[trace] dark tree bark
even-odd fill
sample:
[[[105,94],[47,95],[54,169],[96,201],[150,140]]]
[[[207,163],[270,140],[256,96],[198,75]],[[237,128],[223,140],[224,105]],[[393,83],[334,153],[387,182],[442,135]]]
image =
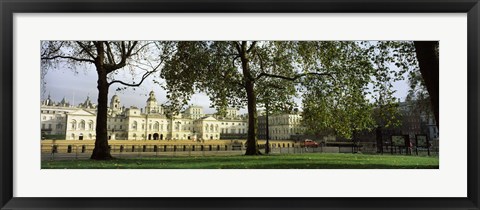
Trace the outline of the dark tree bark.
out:
[[[98,77],[97,86],[99,92],[98,95],[97,118],[96,121],[96,136],[95,147],[91,156],[91,159],[100,160],[105,160],[114,159],[111,155],[108,147],[107,128],[107,115],[108,93],[109,85],[107,81],[107,71],[104,67],[104,50],[102,41],[96,44],[98,55],[95,61],[97,72]]]
[[[438,45],[438,41],[414,41],[416,51],[417,59],[418,60],[421,74],[426,86],[429,93],[432,106],[437,126],[439,127],[439,59],[437,49]]]
[[[89,63],[95,65],[98,77],[97,83],[98,95],[97,115],[96,124],[96,134],[95,147],[90,159],[103,160],[113,159],[110,153],[107,131],[108,94],[110,85],[117,83],[131,87],[137,87],[141,85],[146,78],[158,70],[163,62],[163,60],[157,64],[153,65],[150,61],[147,65],[152,65],[151,70],[144,73],[139,82],[128,83],[120,80],[115,80],[108,82],[107,78],[108,74],[125,67],[128,59],[141,59],[137,57],[133,58],[133,56],[140,56],[142,52],[150,43],[141,44],[135,52],[138,41],[127,41],[115,42],[99,41],[85,42],[77,41],[68,44],[76,44],[77,48],[69,45],[74,51],[72,55],[62,52],[61,48],[66,42],[61,43],[53,49],[47,50],[42,56],[42,60],[50,60],[63,59],[75,63]]]
[[[257,140],[257,119],[256,100],[255,85],[255,81],[253,77],[250,72],[249,65],[249,60],[247,52],[247,45],[245,41],[243,41],[241,46],[236,47],[239,52],[242,64],[242,69],[244,76],[245,89],[246,89],[248,105],[247,104],[248,112],[248,124],[247,147],[245,155],[259,155],[261,154],[258,147]]]
[[[248,121],[249,125],[248,128],[247,143],[247,147],[245,155],[260,155],[260,154],[257,142],[257,135],[256,137],[257,131],[257,126],[258,122],[257,117],[256,102],[256,98],[254,88],[254,84],[252,83],[247,83],[246,88],[247,92],[248,106],[248,114],[249,118]]]

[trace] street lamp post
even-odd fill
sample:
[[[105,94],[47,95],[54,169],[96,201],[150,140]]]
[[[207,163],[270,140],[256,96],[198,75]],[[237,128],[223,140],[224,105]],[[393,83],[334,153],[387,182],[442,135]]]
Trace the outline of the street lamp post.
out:
[[[176,135],[179,135],[177,134],[181,132],[181,131],[180,127],[181,123],[182,122],[178,121],[176,123],[175,121],[177,133]],[[177,138],[181,138],[181,133],[180,136]],[[175,139],[178,140],[180,139]]]
[[[266,119],[265,117],[266,121],[266,140],[265,153],[268,154],[270,153],[269,138],[269,123],[268,114],[269,116],[268,102],[265,104],[266,108]]]

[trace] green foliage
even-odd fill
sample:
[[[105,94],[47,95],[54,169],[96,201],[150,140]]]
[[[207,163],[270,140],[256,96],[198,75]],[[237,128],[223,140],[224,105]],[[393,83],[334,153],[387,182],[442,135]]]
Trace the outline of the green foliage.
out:
[[[263,104],[268,101],[272,104],[271,107],[286,107],[285,104],[292,106],[293,101],[292,96],[295,95],[295,87],[293,83],[286,83],[280,78],[272,78],[260,76],[261,73],[269,73],[277,75],[288,76],[293,75],[293,61],[289,53],[284,47],[282,42],[260,42],[254,46],[248,56],[249,61],[248,72],[244,72],[242,68],[242,63],[235,42],[219,41],[207,41],[203,42],[178,42],[176,51],[171,60],[167,62],[160,76],[166,80],[164,87],[168,92],[168,97],[172,106],[178,109],[187,104],[192,94],[196,92],[206,92],[212,101],[212,107],[215,107],[220,113],[228,107],[244,107],[248,103],[246,95],[245,81],[248,77],[255,82],[255,90],[262,90],[255,93],[259,104]]]
[[[310,133],[331,133],[349,138],[357,131],[373,129],[378,126],[389,127],[398,125],[398,100],[393,97],[394,92],[392,83],[403,79],[405,73],[418,69],[413,42],[392,41],[269,41],[249,42],[221,41],[206,41],[202,42],[177,42],[177,48],[172,60],[166,63],[161,75],[167,82],[165,87],[168,91],[171,107],[181,107],[187,103],[191,95],[197,91],[205,91],[213,102],[212,106],[218,109],[220,114],[227,106],[242,107],[251,102],[247,100],[247,82],[254,82],[255,107],[263,107],[267,104],[272,112],[290,112],[297,106],[294,102],[294,97],[301,97],[303,105],[303,124]]]
[[[303,104],[304,108],[303,119],[303,123],[311,133],[335,134],[344,137],[351,138],[353,132],[368,129],[374,127],[374,122],[372,119],[372,105],[366,97],[369,93],[368,85],[371,83],[371,77],[375,72],[367,57],[364,55],[365,51],[358,42],[319,42],[316,47],[316,51],[305,55],[309,60],[318,61],[317,67],[323,69],[324,72],[330,72],[330,76],[320,77],[314,75],[309,77],[304,78],[304,85]]]

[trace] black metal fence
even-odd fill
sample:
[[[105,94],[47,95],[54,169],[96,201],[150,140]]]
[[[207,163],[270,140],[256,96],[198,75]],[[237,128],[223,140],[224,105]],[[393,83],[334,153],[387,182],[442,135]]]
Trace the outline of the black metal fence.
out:
[[[150,144],[118,144],[109,146],[112,156],[117,157],[133,158],[138,157],[173,156],[192,156],[239,155],[244,154],[246,147],[244,144],[233,144],[229,145],[213,144],[164,145],[160,144],[156,145]],[[365,153],[370,154],[381,153],[375,144],[368,144],[341,146],[334,146],[304,147],[300,144],[288,143],[275,143],[270,145],[270,154],[291,154],[314,153]],[[94,148],[94,144],[54,144],[50,145],[42,145],[41,149],[42,155],[42,160],[69,159],[84,159],[90,156]],[[383,154],[418,155],[438,155],[438,148],[413,148],[384,146],[383,150]],[[265,153],[266,144],[258,145],[262,153]]]

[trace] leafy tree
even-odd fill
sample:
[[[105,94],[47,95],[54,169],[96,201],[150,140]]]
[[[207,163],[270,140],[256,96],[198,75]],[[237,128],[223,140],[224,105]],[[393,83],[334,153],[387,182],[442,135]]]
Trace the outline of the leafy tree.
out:
[[[135,87],[140,86],[147,77],[160,70],[163,62],[168,54],[168,43],[156,42],[126,41],[43,41],[41,44],[41,53],[42,75],[52,68],[61,68],[66,67],[71,69],[76,72],[80,69],[90,66],[94,66],[96,70],[98,78],[97,82],[98,96],[98,100],[96,126],[96,136],[95,147],[90,158],[99,160],[112,159],[108,146],[107,135],[107,115],[108,95],[109,87],[114,84],[119,84],[130,87]],[[119,79],[119,73],[127,72],[132,75],[132,80]],[[138,75],[140,77],[138,82]]]
[[[368,86],[372,80],[371,76],[376,72],[365,53],[366,49],[358,42],[323,42],[317,47],[313,48],[311,53],[318,53],[316,57],[321,63],[322,67],[332,72],[331,77],[308,77],[304,79],[303,90],[303,123],[306,127],[308,132],[318,134],[333,134],[349,138],[357,131],[368,129],[373,126],[374,122],[372,116],[373,107],[366,96],[371,95],[371,91]]]
[[[280,109],[293,110],[293,97],[297,96],[297,92],[305,91],[304,98],[304,111],[307,125],[314,129],[325,129],[334,128],[344,133],[347,129],[360,130],[372,123],[363,117],[371,112],[371,106],[365,96],[368,84],[372,81],[371,76],[377,73],[365,53],[368,49],[363,42],[322,42],[300,41],[229,41],[205,41],[203,42],[178,42],[176,51],[171,60],[167,62],[161,74],[166,81],[166,85],[171,103],[179,107],[186,103],[195,91],[202,91],[207,93],[212,100],[213,106],[222,109],[230,105],[237,106],[247,105],[249,118],[249,124],[246,155],[255,155],[259,154],[256,138],[257,120],[257,104],[261,106],[267,102]],[[323,121],[318,120],[322,110],[327,106],[327,101],[332,108]],[[317,126],[319,123],[328,126]],[[386,72],[382,78],[387,78]]]
[[[293,56],[290,56],[290,49],[284,45],[288,42],[250,42],[244,41],[240,42],[206,41],[204,42],[178,42],[176,52],[170,61],[166,63],[164,70],[161,75],[166,81],[167,96],[173,105],[179,107],[187,103],[191,95],[196,91],[205,91],[212,101],[212,106],[217,107],[220,113],[230,106],[238,107],[247,105],[249,117],[248,121],[249,125],[247,139],[247,155],[260,155],[256,139],[257,127],[257,108],[258,90],[269,91],[264,87],[270,82],[266,80],[281,77],[288,79],[293,79],[288,76],[293,76]],[[286,88],[293,91],[281,91],[279,97],[289,98],[289,95],[294,94],[294,85],[277,85],[282,88]]]
[[[212,100],[212,106],[222,111],[228,106],[248,106],[249,124],[246,156],[259,154],[256,138],[257,120],[257,108],[269,104],[277,110],[290,110],[294,107],[293,98],[302,92],[304,123],[311,131],[322,131],[333,132],[340,136],[351,137],[356,131],[375,128],[378,124],[375,118],[380,118],[382,126],[387,127],[396,125],[397,100],[394,96],[393,82],[403,79],[404,73],[418,69],[416,43],[404,41],[379,41],[375,42],[345,41],[205,41],[201,42],[178,42],[175,53],[160,75],[166,80],[166,86],[172,107],[180,107],[188,102],[191,95],[197,91],[206,92]]]

